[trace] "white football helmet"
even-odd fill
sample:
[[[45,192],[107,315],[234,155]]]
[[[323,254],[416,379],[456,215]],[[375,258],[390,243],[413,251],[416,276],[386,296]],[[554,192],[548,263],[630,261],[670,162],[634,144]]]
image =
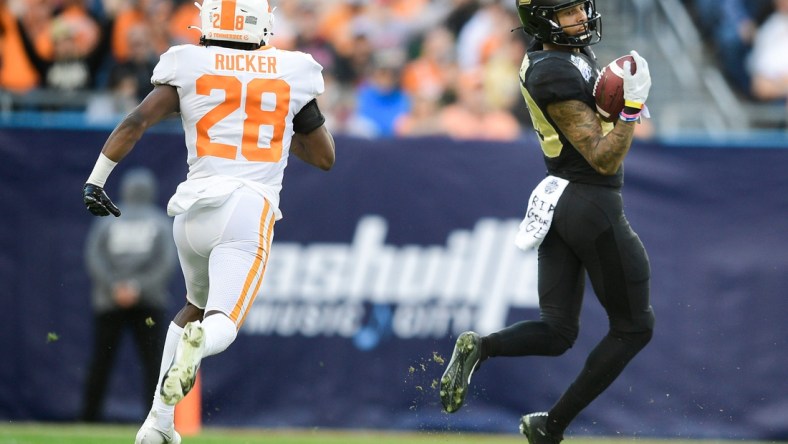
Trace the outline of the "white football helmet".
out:
[[[202,39],[209,40],[266,45],[272,35],[274,17],[267,0],[204,0],[202,4],[194,3],[200,10],[201,27]]]

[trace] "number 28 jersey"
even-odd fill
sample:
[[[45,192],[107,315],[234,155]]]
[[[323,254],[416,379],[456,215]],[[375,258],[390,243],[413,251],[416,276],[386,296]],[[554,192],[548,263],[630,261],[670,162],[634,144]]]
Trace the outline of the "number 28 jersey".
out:
[[[188,152],[187,161],[189,169],[186,181],[180,184],[168,207],[170,215],[181,214],[196,202],[221,200],[243,185],[259,191],[275,209],[277,219],[281,218],[279,197],[293,133],[293,118],[306,104],[324,92],[322,68],[309,54],[266,46],[254,51],[240,50],[215,46],[180,45],[171,48],[161,56],[151,79],[153,84],[165,84],[177,88],[180,99],[180,111]]]

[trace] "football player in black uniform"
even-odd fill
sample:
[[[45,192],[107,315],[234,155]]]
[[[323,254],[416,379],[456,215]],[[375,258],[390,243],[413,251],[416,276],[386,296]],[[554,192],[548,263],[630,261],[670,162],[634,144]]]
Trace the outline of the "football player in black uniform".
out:
[[[571,347],[577,338],[586,270],[596,295],[609,318],[609,331],[589,355],[582,371],[548,412],[532,413],[521,417],[520,429],[531,444],[559,443],[569,423],[614,381],[628,363],[651,339],[654,319],[649,300],[650,265],[644,246],[624,216],[621,191],[623,180],[623,161],[630,147],[634,132],[650,88],[651,81],[646,61],[632,50],[637,69],[634,75],[624,66],[625,107],[615,124],[602,122],[595,110],[593,87],[599,70],[589,46],[601,40],[601,21],[593,0],[515,0],[524,31],[535,38],[525,55],[520,72],[521,90],[540,140],[548,175],[566,184],[552,214],[552,224],[538,247],[538,284],[540,321],[522,321],[484,337],[474,332],[465,332],[458,337],[451,359],[440,381],[440,397],[446,412],[455,412],[462,406],[472,374],[485,359],[498,356],[561,355]]]

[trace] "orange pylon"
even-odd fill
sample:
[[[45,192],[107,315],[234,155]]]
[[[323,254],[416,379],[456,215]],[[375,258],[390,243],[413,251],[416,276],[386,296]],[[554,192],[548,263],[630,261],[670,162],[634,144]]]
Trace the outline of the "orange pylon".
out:
[[[201,374],[199,370],[193,388],[176,406],[174,415],[175,429],[183,436],[193,436],[199,434],[201,430]]]

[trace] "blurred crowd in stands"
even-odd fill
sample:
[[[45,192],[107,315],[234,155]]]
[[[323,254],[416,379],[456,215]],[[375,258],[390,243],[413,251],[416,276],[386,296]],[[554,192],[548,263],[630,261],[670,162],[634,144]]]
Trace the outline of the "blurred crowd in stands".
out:
[[[720,67],[733,88],[745,99],[760,102],[774,102],[788,105],[788,0],[685,0],[701,33],[714,51]]]
[[[273,46],[309,52],[324,68],[326,92],[319,100],[332,132],[367,137],[446,135],[456,138],[514,140],[531,127],[519,90],[518,70],[529,39],[518,29],[520,25],[512,0],[269,0],[276,13]],[[25,98],[44,97],[21,107],[85,111],[90,121],[112,120],[129,111],[151,90],[150,76],[160,54],[172,45],[198,42],[200,33],[188,26],[199,26],[198,9],[191,0],[0,0],[0,90]],[[750,101],[786,101],[788,90],[788,0],[685,0],[710,46],[715,49],[722,70],[740,95]],[[56,101],[53,97],[73,97],[73,101]]]
[[[364,137],[446,135],[457,138],[514,140],[530,125],[517,82],[519,67],[527,45],[527,36],[517,29],[520,25],[512,0],[270,0],[276,18],[272,46],[309,52],[323,66],[327,92],[319,99],[332,131]],[[198,9],[191,0],[0,0],[0,88],[19,94],[54,92],[88,97],[82,110],[97,119],[111,118],[129,111],[151,90],[150,76],[160,54],[175,44],[198,43],[200,32],[188,26],[199,26]]]

